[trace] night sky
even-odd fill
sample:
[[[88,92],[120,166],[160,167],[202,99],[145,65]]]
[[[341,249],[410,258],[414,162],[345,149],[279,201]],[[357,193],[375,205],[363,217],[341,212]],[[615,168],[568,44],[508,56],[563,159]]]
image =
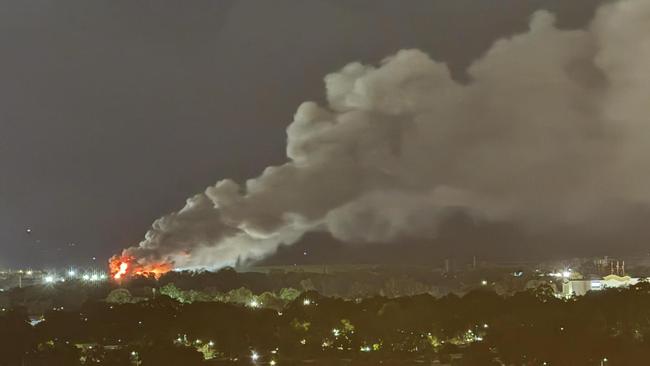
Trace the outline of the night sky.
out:
[[[467,0],[379,1],[375,0],[173,1],[36,1],[2,1],[0,10],[0,267],[86,265],[95,257],[102,266],[110,255],[137,243],[155,218],[182,207],[186,198],[226,176],[240,181],[257,175],[265,166],[285,162],[285,129],[301,101],[323,99],[323,76],[353,60],[374,63],[403,48],[418,48],[449,64],[456,80],[465,80],[464,68],[483,53],[495,39],[526,29],[531,14],[542,7],[557,13],[560,27],[582,27],[593,15],[597,0]],[[300,243],[293,254],[283,250],[276,262],[293,261],[296,253],[303,254],[304,246]],[[517,230],[498,226],[498,240],[515,237]],[[315,249],[312,253],[322,252],[324,260],[336,260],[329,250]],[[319,235],[312,241],[319,244],[330,239]]]

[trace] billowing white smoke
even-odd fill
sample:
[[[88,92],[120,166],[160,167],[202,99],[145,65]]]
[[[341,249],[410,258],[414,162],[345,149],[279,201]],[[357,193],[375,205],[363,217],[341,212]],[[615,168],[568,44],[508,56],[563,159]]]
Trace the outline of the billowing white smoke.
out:
[[[225,179],[188,200],[184,209],[157,220],[140,245],[124,251],[141,262],[168,261],[179,267],[217,267],[234,264],[238,260],[258,259],[274,252],[280,243],[292,244],[308,231],[326,230],[344,241],[388,242],[403,237],[433,237],[440,217],[451,208],[462,208],[483,220],[513,220],[531,228],[581,222],[617,205],[645,204],[650,197],[650,171],[645,164],[650,149],[650,0],[625,0],[602,8],[588,30],[570,31],[556,29],[553,15],[541,11],[534,15],[527,33],[499,41],[469,68],[470,83],[462,84],[452,79],[446,65],[434,61],[418,50],[404,50],[384,60],[379,67],[353,63],[325,78],[328,106],[320,106],[312,102],[302,103],[288,128],[287,163],[267,168],[260,176],[241,185]]]

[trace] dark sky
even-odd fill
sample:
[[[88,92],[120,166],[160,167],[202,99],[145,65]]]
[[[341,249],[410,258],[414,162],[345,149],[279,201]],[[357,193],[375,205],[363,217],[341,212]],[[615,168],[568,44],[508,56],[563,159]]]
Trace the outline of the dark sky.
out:
[[[450,65],[456,77],[462,81],[464,68],[499,37],[525,30],[532,11],[543,8],[557,12],[561,27],[582,27],[592,16],[597,0],[441,0],[381,1],[377,0],[137,1],[34,0],[0,2],[0,266],[87,265],[94,255],[101,264],[111,255],[138,242],[155,218],[181,207],[187,197],[226,176],[240,180],[257,175],[266,165],[284,162],[285,130],[300,101],[323,99],[322,77],[351,61],[375,62],[402,48],[419,48]]]

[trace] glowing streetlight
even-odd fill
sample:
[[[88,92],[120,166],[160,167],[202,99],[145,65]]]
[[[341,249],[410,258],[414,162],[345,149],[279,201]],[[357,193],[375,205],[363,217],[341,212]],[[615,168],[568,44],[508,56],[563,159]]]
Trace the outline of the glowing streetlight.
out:
[[[257,361],[259,358],[259,354],[256,352],[254,351],[253,350],[251,354],[251,358],[253,361]]]
[[[54,277],[52,276],[46,276],[44,279],[45,283],[53,283],[54,281]]]

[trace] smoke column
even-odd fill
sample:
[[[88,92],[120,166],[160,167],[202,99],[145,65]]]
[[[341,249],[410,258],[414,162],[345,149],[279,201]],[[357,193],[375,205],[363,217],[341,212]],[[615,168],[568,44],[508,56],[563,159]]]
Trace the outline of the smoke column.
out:
[[[325,77],[327,106],[308,101],[299,106],[292,123],[287,127],[287,163],[267,168],[257,177],[240,184],[226,178],[187,200],[185,208],[156,220],[141,243],[122,252],[144,266],[154,263],[167,263],[177,268],[216,268],[233,264],[239,260],[257,260],[275,252],[279,245],[293,243],[308,231],[328,231],[343,241],[389,242],[405,237],[434,237],[441,217],[450,209],[464,209],[479,220],[510,220],[534,231],[560,224],[585,222],[596,215],[630,205],[645,205],[650,197],[650,171],[646,164],[650,142],[650,2],[646,0],[624,0],[602,7],[587,30],[558,30],[553,15],[540,11],[531,18],[529,31],[497,42],[468,68],[469,82],[463,83],[453,80],[446,65],[435,61],[419,50],[402,50],[374,66],[354,62]]]

